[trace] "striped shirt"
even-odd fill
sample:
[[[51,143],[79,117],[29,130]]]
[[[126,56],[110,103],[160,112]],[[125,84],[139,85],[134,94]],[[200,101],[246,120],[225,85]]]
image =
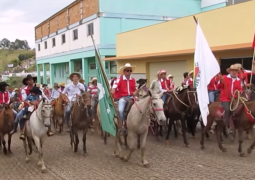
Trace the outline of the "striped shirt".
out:
[[[97,86],[91,85],[88,87],[88,91],[90,91],[92,95],[93,96],[98,94],[98,90]]]

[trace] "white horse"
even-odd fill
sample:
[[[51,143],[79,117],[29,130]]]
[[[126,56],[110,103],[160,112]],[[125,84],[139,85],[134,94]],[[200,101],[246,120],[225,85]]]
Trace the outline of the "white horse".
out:
[[[26,157],[25,161],[28,162],[30,161],[28,155],[32,154],[32,141],[33,139],[38,150],[39,155],[39,159],[38,166],[41,166],[41,170],[43,173],[46,172],[46,168],[43,159],[43,154],[42,149],[43,143],[47,134],[48,128],[51,124],[51,118],[53,109],[50,100],[46,100],[43,98],[40,102],[37,109],[31,114],[30,118],[26,123],[26,140],[23,141],[24,146],[26,155]],[[28,154],[27,149],[27,145],[28,146],[30,151]]]

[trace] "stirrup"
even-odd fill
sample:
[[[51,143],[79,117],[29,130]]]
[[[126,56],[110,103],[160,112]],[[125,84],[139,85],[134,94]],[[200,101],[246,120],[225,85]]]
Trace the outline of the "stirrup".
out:
[[[21,140],[25,140],[25,135],[23,134],[21,134],[20,137]]]

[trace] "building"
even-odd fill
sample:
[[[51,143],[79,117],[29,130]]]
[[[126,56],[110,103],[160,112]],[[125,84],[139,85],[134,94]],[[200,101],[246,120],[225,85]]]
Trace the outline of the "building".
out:
[[[189,15],[217,8],[226,6],[226,0],[214,0],[213,3],[208,0],[130,0],[76,0],[71,4],[39,24],[35,28],[36,58],[38,77],[41,66],[43,70],[43,82],[47,83],[46,65],[50,67],[50,84],[57,82],[69,82],[68,77],[71,72],[80,72],[87,83],[92,78],[96,76],[95,53],[90,35],[93,35],[100,52],[102,58],[116,57],[116,34],[170,20]],[[116,61],[108,61],[103,63],[108,77],[113,77],[117,75]],[[125,43],[135,42],[138,40],[130,38]]]
[[[117,61],[117,67],[121,66],[128,62],[136,66],[134,73],[142,77],[147,77],[150,83],[156,76],[156,72],[161,69],[165,69],[174,76],[175,84],[180,84],[183,79],[183,73],[193,70],[194,66],[194,55],[195,45],[196,25],[193,16],[189,16],[135,30],[123,33],[117,34],[117,57],[109,58],[105,58],[106,61]],[[251,69],[253,51],[251,47],[254,35],[255,25],[255,15],[254,11],[255,7],[255,0],[251,1],[242,3],[201,13],[195,15],[198,19],[205,36],[215,56],[218,60],[220,64],[222,73],[226,75],[226,68],[235,63],[241,63],[245,69]],[[127,41],[130,39],[134,39],[134,41]]]

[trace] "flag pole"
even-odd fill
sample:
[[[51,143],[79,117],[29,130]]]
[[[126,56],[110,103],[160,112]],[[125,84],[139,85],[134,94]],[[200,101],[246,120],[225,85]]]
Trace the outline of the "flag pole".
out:
[[[193,69],[193,85],[196,89],[196,85],[195,74],[196,76],[195,71],[195,67],[196,69],[195,64],[195,60],[194,58]],[[198,22],[197,19],[194,15],[193,17],[196,24],[197,26]]]
[[[255,49],[253,49],[253,52],[252,65],[250,79],[250,85],[252,82],[252,76],[254,67],[253,62],[255,59],[254,60],[255,56]]]
[[[99,50],[98,50],[94,40],[93,35],[91,35],[91,37],[94,47],[96,51],[96,55],[101,69],[102,71],[103,77],[106,83],[108,91],[110,95],[110,98],[112,102],[115,112],[118,122],[118,125],[122,124],[121,123],[119,116],[119,114],[117,112],[117,107],[116,109],[115,104],[112,96],[110,92],[110,87],[109,83],[107,79],[107,77],[102,64],[100,55]],[[117,129],[119,128],[117,127],[116,127]]]

